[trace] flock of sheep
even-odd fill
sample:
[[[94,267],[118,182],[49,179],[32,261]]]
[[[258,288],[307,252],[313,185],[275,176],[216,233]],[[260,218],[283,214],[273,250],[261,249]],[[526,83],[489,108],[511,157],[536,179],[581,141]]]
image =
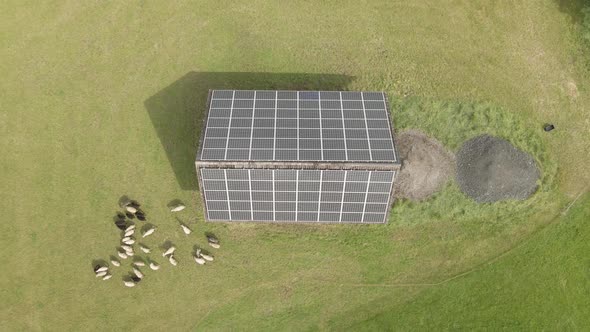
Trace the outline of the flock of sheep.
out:
[[[120,203],[124,213],[118,212],[115,218],[115,224],[122,232],[121,244],[117,251],[119,259],[111,255],[110,265],[117,267],[121,266],[121,260],[124,260],[135,255],[134,247],[135,243],[143,253],[150,254],[151,250],[148,246],[136,242],[136,225],[130,221],[136,218],[141,221],[146,221],[145,213],[141,210],[138,202],[131,200],[126,200]],[[140,268],[146,266],[155,271],[161,267],[148,256],[147,261],[136,256],[131,263],[132,270],[127,277],[123,279],[124,285],[128,287],[133,287],[143,279],[144,275]],[[101,263],[94,266],[95,275],[105,280],[113,278],[108,263]],[[214,260],[213,256],[204,252],[198,247],[192,256],[198,265],[202,265]],[[161,254],[175,267],[178,263],[174,255],[176,249],[172,244]],[[154,225],[147,224],[141,231],[137,230],[141,237],[145,238],[153,234],[157,229]],[[220,248],[219,240],[212,235],[207,235],[207,242],[211,247],[216,249]],[[185,205],[178,203],[171,207],[171,212],[179,212],[185,209]],[[192,230],[184,224],[180,223],[181,230],[187,235],[191,234]]]

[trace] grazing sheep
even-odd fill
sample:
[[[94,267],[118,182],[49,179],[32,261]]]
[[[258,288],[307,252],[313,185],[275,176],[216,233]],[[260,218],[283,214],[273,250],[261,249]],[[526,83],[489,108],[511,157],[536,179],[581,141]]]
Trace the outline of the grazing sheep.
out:
[[[131,246],[123,244],[122,246],[121,244],[121,248],[122,248],[126,251],[131,251],[134,249]]]
[[[196,263],[200,265],[204,265],[206,262],[203,258],[195,256],[194,255],[194,259]]]
[[[136,226],[137,225],[132,224],[134,225],[131,225],[125,229],[125,232],[127,232],[131,230],[135,230]]]
[[[134,256],[134,252],[132,251],[128,251],[127,250],[126,255],[130,257]]]
[[[95,270],[96,273],[106,271],[108,270],[108,267],[104,266],[102,267],[101,267]]]
[[[133,239],[128,240],[122,241],[124,244],[131,245],[135,243],[135,240]]]
[[[127,257],[126,253],[119,251],[118,252],[118,256],[123,259],[126,259]]]
[[[154,233],[156,229],[157,228],[153,227],[145,231],[143,235],[141,236],[144,238]]]
[[[141,261],[134,261],[133,264],[134,265],[138,267],[142,267],[146,265],[145,262]]]
[[[93,269],[95,273],[98,272],[98,271],[101,267],[101,265],[95,265]]]
[[[161,255],[164,257],[168,255],[173,254],[176,248],[173,246],[172,246]]]
[[[186,235],[188,235],[192,232],[191,229],[190,229],[186,226],[182,224],[180,224],[181,227],[183,231]]]
[[[111,264],[117,267],[121,266],[120,265],[120,262],[119,261],[115,259],[111,259]]]
[[[126,225],[126,222],[123,220],[117,220],[115,223],[116,226],[121,230],[125,229]]]
[[[169,262],[174,266],[176,266],[178,262],[177,261],[172,254],[171,256],[170,254],[169,258]]]
[[[103,276],[107,275],[107,271],[101,271],[103,272],[98,272],[96,273],[96,277],[105,277]]]
[[[221,246],[217,243],[209,242],[207,243],[212,247],[216,249],[219,249],[220,247]]]
[[[214,260],[212,256],[205,254],[201,253],[200,256],[206,260],[208,261],[212,261]]]
[[[141,221],[146,221],[145,215],[143,214],[138,214],[140,213],[136,214],[137,219]]]
[[[141,251],[143,251],[145,253],[149,253],[151,252],[150,248],[147,247],[141,244],[139,246]]]
[[[124,281],[124,285],[127,287],[133,287],[137,284],[135,282],[131,281]]]
[[[150,262],[149,267],[153,270],[157,270],[161,267],[159,265],[154,262]]]
[[[136,276],[141,279],[142,278],[144,277],[143,273],[137,269],[135,268],[133,268],[133,271]]]
[[[137,208],[133,207],[134,206],[127,205],[125,208],[127,212],[134,214],[138,211]]]
[[[133,229],[129,231],[127,231],[125,232],[124,237],[129,237],[133,235],[135,230]]]
[[[171,207],[171,212],[178,212],[184,210],[186,206],[182,204],[178,204],[178,205],[172,208]]]
[[[219,243],[219,240],[216,238],[212,236],[208,235],[207,238],[208,242],[211,243]]]
[[[135,217],[135,215],[134,214],[129,212],[125,212],[126,217],[130,219],[134,219]]]
[[[106,274],[103,278],[103,280],[107,280],[111,278],[112,276],[112,274]]]
[[[126,236],[122,238],[122,242],[124,242],[132,239],[132,237],[130,236]]]

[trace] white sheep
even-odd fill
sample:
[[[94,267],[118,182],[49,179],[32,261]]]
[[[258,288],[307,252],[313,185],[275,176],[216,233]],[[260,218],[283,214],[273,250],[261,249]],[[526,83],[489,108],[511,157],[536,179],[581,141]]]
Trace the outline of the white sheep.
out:
[[[135,243],[135,240],[133,239],[129,239],[131,240],[122,241],[124,244],[131,245]]]
[[[154,233],[156,229],[154,226],[153,228],[151,228],[145,231],[143,235],[141,236],[144,238]]]
[[[126,253],[119,251],[118,252],[118,256],[123,259],[126,259],[127,257]]]
[[[208,261],[212,261],[214,260],[212,256],[205,254],[201,253],[200,256],[206,260]]]
[[[134,287],[136,285],[135,282],[131,281],[124,281],[124,285],[127,287]]]
[[[123,244],[122,246],[121,244],[121,248],[122,248],[126,251],[131,251],[134,249],[131,246]]]
[[[96,277],[105,277],[103,276],[107,275],[108,272],[106,271],[100,271],[102,272],[97,272],[96,275]]]
[[[161,267],[159,265],[154,262],[150,262],[149,267],[153,270],[157,270]]]
[[[174,266],[176,266],[178,262],[176,260],[172,254],[169,258],[169,262]]]
[[[108,274],[104,276],[103,279],[103,280],[107,280],[111,278],[112,278],[112,274]]]
[[[135,230],[133,229],[130,230],[125,232],[124,236],[127,237],[129,237],[133,235]]]
[[[212,247],[216,249],[219,249],[220,248],[220,244],[219,243],[209,242],[207,243]]]
[[[135,207],[128,205],[124,208],[129,212],[134,214],[138,211],[137,210]]]
[[[194,259],[196,263],[200,265],[204,265],[206,262],[203,258],[195,256],[194,255]]]
[[[106,266],[102,266],[104,267],[101,267],[95,270],[96,273],[106,271],[108,271],[108,267]]]
[[[135,268],[133,268],[133,271],[136,276],[141,279],[142,278],[144,277],[143,273],[137,269]]]
[[[134,252],[132,251],[128,251],[127,250],[126,255],[130,257],[134,256]]]
[[[178,205],[172,208],[171,207],[171,212],[178,212],[184,210],[186,206],[182,204],[178,204]]]
[[[172,246],[161,255],[164,257],[168,255],[173,254],[176,249],[174,246]]]
[[[142,267],[145,266],[145,262],[141,261],[134,261],[133,264],[134,265],[138,267]]]
[[[132,237],[130,236],[127,236],[123,237],[121,241],[123,242],[127,241],[132,240]]]
[[[135,230],[136,225],[135,227],[135,225],[131,225],[125,229],[125,232],[132,231],[130,230]]]
[[[140,244],[139,246],[141,250],[145,253],[149,253],[152,251],[147,247],[145,246]]]
[[[111,259],[111,264],[114,266],[118,266],[116,267],[120,266],[120,262],[119,261],[115,259]]]
[[[192,232],[191,229],[186,226],[182,224],[180,224],[181,227],[183,231],[186,235],[188,235]]]

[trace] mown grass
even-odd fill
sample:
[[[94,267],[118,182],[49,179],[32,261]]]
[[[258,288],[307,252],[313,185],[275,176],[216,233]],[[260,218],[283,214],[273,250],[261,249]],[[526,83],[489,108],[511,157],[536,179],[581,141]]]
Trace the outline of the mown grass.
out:
[[[572,55],[580,56],[569,17],[552,0],[493,3],[423,1],[407,3],[383,2],[272,2],[256,0],[245,3],[202,1],[170,4],[162,2],[116,3],[67,1],[30,4],[14,0],[1,3],[0,20],[4,23],[0,41],[0,106],[0,180],[1,240],[0,315],[4,330],[230,330],[341,329],[374,317],[377,324],[400,326],[418,316],[404,311],[407,321],[390,319],[397,309],[415,303],[441,315],[446,312],[434,304],[442,295],[432,284],[469,270],[511,248],[551,221],[561,208],[589,184],[588,78],[580,74]],[[196,150],[198,121],[206,105],[200,101],[210,85],[271,88],[287,83],[305,87],[340,87],[353,90],[385,90],[393,102],[396,128],[420,128],[456,150],[462,139],[483,131],[499,134],[535,156],[544,170],[539,192],[529,201],[476,206],[450,184],[433,199],[420,205],[402,202],[394,210],[390,223],[384,226],[204,224],[191,161]],[[150,273],[138,288],[124,289],[120,278],[130,267],[122,267],[108,283],[94,279],[91,262],[112,255],[120,237],[111,220],[121,194],[138,199],[159,229],[146,243],[155,249],[168,239],[176,244],[180,263],[175,269],[165,264],[158,273]],[[216,262],[201,270],[189,260],[193,245],[203,243],[205,230],[214,232],[224,241]],[[181,216],[196,232],[186,239],[164,205],[174,197],[186,201],[189,207]],[[491,326],[491,316],[466,316],[462,326]],[[543,122],[554,122],[559,130],[547,135],[539,131]],[[427,327],[448,327],[444,320],[432,318]],[[465,294],[475,298],[487,293],[471,287]],[[527,284],[527,278],[514,277],[515,289]],[[470,306],[482,310],[491,302],[475,301]],[[502,297],[492,305],[511,305]],[[473,283],[489,281],[484,273]],[[535,312],[521,311],[523,316],[537,317]],[[535,288],[541,302],[544,287]],[[579,298],[571,298],[575,305],[585,305]],[[546,307],[560,313],[561,305]],[[579,315],[571,319],[583,326]]]

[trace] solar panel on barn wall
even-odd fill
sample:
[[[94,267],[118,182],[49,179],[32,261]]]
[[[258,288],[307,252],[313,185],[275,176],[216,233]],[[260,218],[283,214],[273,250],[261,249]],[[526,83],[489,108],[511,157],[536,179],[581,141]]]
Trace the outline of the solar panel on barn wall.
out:
[[[207,219],[211,221],[340,222],[349,223],[384,223],[387,219],[387,213],[392,201],[391,195],[393,182],[399,166],[393,142],[386,97],[380,92],[215,90],[210,93],[209,110],[196,163]]]

